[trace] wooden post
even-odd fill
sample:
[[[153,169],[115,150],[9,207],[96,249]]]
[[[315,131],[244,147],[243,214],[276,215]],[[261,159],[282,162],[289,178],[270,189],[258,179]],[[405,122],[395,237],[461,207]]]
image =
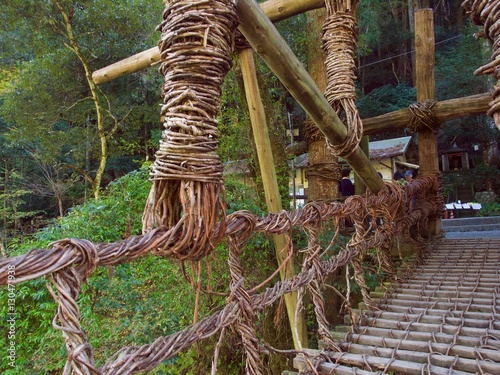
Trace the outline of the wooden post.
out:
[[[239,53],[240,62],[241,66],[245,89],[256,146],[264,189],[267,207],[269,212],[277,213],[282,210],[281,198],[280,196],[270,140],[265,116],[265,112],[260,95],[255,68],[253,52],[252,49],[245,49]],[[300,311],[296,321],[297,293],[289,293],[284,296],[290,325],[294,341],[294,348],[298,350],[308,346],[308,342],[307,329],[304,314]],[[273,239],[279,266],[284,262],[287,257],[288,240],[284,234],[280,235],[273,235]],[[290,260],[281,271],[280,274],[282,280],[290,277],[294,275],[293,263]]]
[[[435,80],[434,76],[435,56],[434,22],[432,9],[420,9],[415,14],[415,38],[416,60],[416,79],[417,101],[421,102],[426,100],[435,98]],[[437,148],[437,134],[429,129],[419,130],[418,137],[419,163],[420,166],[419,173],[424,174],[432,174],[439,173],[438,155]],[[437,219],[429,222],[429,228],[431,235],[436,235],[442,231],[441,220]]]
[[[328,172],[324,173],[308,173],[308,188],[307,197],[309,201],[329,200],[337,198],[338,194],[338,185],[340,178],[340,172],[338,177],[334,179],[335,174],[329,172],[336,168],[339,169],[338,163],[338,159],[328,147],[325,139],[319,130],[312,124],[308,121],[305,130],[310,138],[306,152],[308,152],[309,160],[309,172],[316,170],[319,167],[328,167]],[[322,32],[322,28],[326,18],[326,9],[322,8],[307,13],[307,35],[309,36],[310,44],[307,49],[307,65],[308,71],[311,77],[322,92],[326,92],[327,78],[325,60],[321,39]],[[311,125],[315,128],[311,130],[309,127]]]
[[[159,48],[156,46],[134,55],[103,68],[92,73],[92,78],[96,84],[101,84],[138,71],[149,67],[157,63],[160,59]],[[274,22],[285,19],[312,9],[324,7],[324,0],[296,0],[292,1],[286,0],[269,0],[259,4],[266,15]]]
[[[237,12],[240,19],[239,29],[254,49],[263,59],[319,128],[331,143],[338,144],[345,139],[347,132],[345,127],[335,112],[328,103],[323,94],[271,22],[253,0],[238,0],[237,5]],[[386,186],[360,148],[356,147],[353,153],[345,159],[358,174],[368,188],[375,194],[381,191],[386,191]]]
[[[438,102],[432,108],[437,120],[441,123],[445,121],[476,115],[483,114],[489,109],[489,103],[492,99],[491,93],[485,93],[465,97],[450,99]],[[364,128],[364,135],[369,135],[399,128],[405,128],[411,120],[412,114],[407,108],[399,110],[374,117],[368,118],[362,120]],[[299,155],[307,151],[307,146],[304,142],[300,142],[291,147],[286,148],[289,155]]]
[[[366,192],[366,187],[362,181],[359,177],[357,173],[354,174],[354,179],[355,193],[356,195],[360,195]],[[360,143],[360,147],[367,157],[369,158],[369,136],[364,135],[361,140]]]

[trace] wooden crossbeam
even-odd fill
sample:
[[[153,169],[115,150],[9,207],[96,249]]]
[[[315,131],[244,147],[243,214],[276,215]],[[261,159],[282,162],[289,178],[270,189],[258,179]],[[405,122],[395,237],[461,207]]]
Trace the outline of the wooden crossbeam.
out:
[[[438,102],[433,106],[432,110],[437,119],[440,123],[451,120],[476,115],[485,114],[489,107],[489,103],[492,99],[491,93],[485,93],[465,97],[450,99]],[[374,117],[363,119],[364,135],[371,135],[386,131],[403,128],[407,127],[411,119],[412,115],[409,108],[399,110]],[[297,156],[307,152],[307,146],[305,142],[299,142],[287,148],[287,154]]]
[[[103,68],[99,69],[92,73],[92,78],[96,84],[101,84],[138,71],[149,67],[159,62],[160,58],[159,48],[156,46],[134,55]],[[271,21],[276,22],[313,9],[324,7],[324,0],[296,0],[292,1],[284,0],[269,0],[260,4],[261,9]]]
[[[491,93],[480,94],[459,98],[450,99],[438,102],[433,106],[432,110],[437,120],[441,123],[446,121],[474,115],[484,114],[489,109],[488,104],[492,99]],[[362,120],[364,127],[364,135],[368,135],[390,130],[397,128],[403,128],[407,126],[411,119],[412,115],[409,109],[405,108],[375,117],[364,119]]]

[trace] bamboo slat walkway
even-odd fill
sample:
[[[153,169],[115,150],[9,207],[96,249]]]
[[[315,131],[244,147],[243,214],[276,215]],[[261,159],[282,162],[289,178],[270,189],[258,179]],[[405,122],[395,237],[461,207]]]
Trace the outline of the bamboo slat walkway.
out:
[[[427,257],[425,264],[417,268],[401,283],[395,284],[385,293],[374,293],[379,311],[368,311],[362,310],[358,324],[349,328],[346,334],[334,333],[336,338],[341,337],[339,346],[344,352],[324,352],[317,350],[309,350],[308,362],[316,365],[316,370],[307,370],[306,359],[302,356],[295,357],[294,364],[301,374],[355,374],[359,375],[380,374],[434,374],[458,375],[481,374],[500,375],[500,239],[468,239],[456,240],[444,239],[437,243]]]

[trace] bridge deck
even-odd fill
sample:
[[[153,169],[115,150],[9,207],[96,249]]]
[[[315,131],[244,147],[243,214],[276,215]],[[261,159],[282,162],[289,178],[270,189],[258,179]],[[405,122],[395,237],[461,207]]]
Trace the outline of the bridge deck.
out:
[[[444,239],[437,244],[427,258],[426,263],[420,267],[403,283],[396,285],[377,299],[379,311],[362,311],[359,323],[345,334],[339,345],[344,352],[325,352],[310,350],[309,363],[317,362],[317,374],[355,374],[359,375],[380,374],[441,374],[454,375],[485,374],[500,375],[500,239],[478,239],[456,240]],[[306,360],[298,355],[294,362],[297,369],[306,373]]]

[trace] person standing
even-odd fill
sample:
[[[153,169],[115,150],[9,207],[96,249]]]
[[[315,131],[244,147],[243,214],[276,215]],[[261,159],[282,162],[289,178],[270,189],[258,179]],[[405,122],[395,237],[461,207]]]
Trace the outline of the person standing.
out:
[[[341,174],[342,178],[339,184],[339,193],[340,191],[342,197],[346,197],[354,195],[355,190],[352,182],[350,179],[350,169],[346,168],[341,171]]]
[[[411,185],[413,181],[413,173],[411,170],[407,170],[405,173],[406,186],[407,185]],[[409,208],[412,209],[416,206],[416,197],[412,196],[409,201]]]
[[[407,184],[411,184],[413,181],[413,174],[411,170],[407,170],[404,175],[405,177],[405,181],[406,179]]]

